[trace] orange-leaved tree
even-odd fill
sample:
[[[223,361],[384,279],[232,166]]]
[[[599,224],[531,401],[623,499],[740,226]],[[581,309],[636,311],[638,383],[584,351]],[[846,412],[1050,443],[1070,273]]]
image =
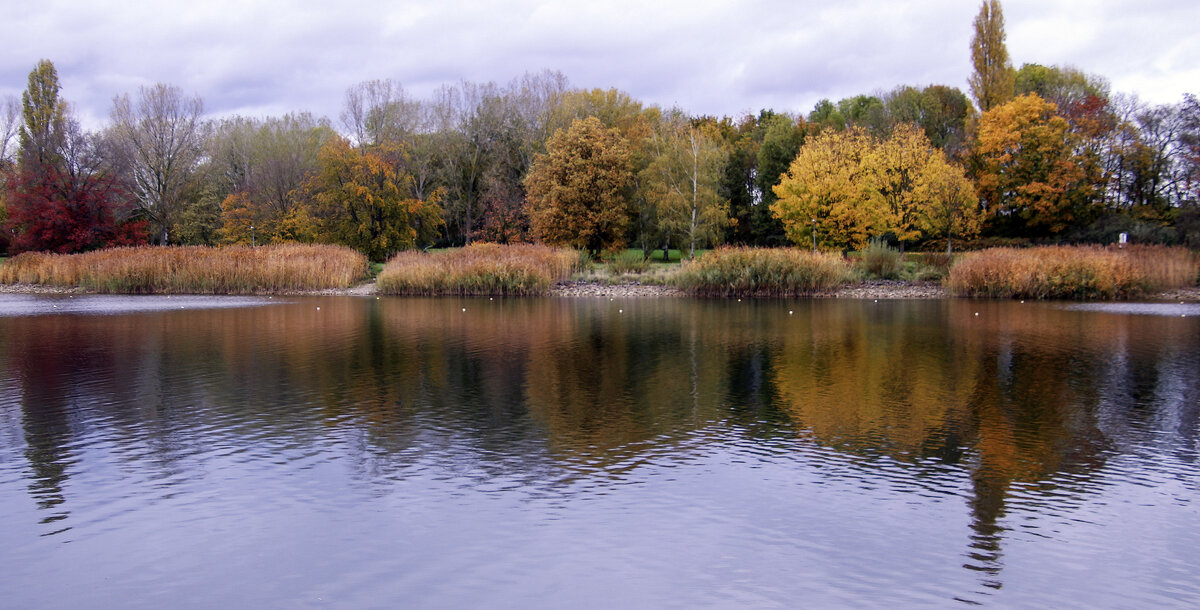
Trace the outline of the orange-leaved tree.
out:
[[[1080,145],[1080,137],[1072,130],[1068,121],[1057,113],[1056,106],[1035,94],[1027,94],[987,111],[980,118],[970,167],[992,231],[1014,235],[1057,234],[1076,224],[1088,222],[1096,211],[1102,172],[1096,155]]]
[[[547,152],[537,156],[525,180],[532,232],[539,239],[548,244],[584,249],[596,258],[602,251],[623,247],[630,220],[633,177],[628,144],[617,130],[607,128],[595,117],[574,120],[568,129],[557,131],[546,144]]]

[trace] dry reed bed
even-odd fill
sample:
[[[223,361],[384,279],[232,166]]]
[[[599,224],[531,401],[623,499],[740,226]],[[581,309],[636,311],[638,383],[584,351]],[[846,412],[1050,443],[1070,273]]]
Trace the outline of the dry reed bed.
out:
[[[367,259],[357,251],[341,246],[288,244],[257,247],[235,246],[219,248],[199,247],[153,247],[117,248],[78,254],[23,253],[0,266],[0,283],[18,283],[80,288],[101,293],[136,294],[247,294],[348,288],[367,277]]]
[[[1155,292],[1195,285],[1200,273],[1200,259],[1195,252],[1186,249],[1155,246],[1136,246],[1123,249],[1082,246],[1054,246],[1023,249],[997,248],[967,254],[951,268],[947,286],[952,293],[962,296],[1043,299],[1121,299],[1132,298]]]
[[[403,252],[390,259],[377,277],[377,291],[382,294],[405,295],[518,296],[544,294],[554,282],[565,279],[574,271],[579,262],[579,254],[573,250],[526,244],[508,245],[482,243],[439,253]]]
[[[727,248],[713,249],[702,258],[686,263],[675,277],[675,285],[687,293],[703,296],[765,296],[772,297],[809,295],[830,290],[845,283],[850,275],[850,266],[840,255],[787,248]]]

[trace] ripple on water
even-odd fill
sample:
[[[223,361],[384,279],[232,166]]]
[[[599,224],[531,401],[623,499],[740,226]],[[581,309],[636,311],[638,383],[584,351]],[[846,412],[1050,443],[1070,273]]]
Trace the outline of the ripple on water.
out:
[[[328,300],[290,305],[217,311],[42,318],[42,325],[0,319],[0,437],[0,537],[8,583],[63,582],[51,604],[30,588],[8,598],[15,606],[118,606],[125,599],[151,606],[198,598],[212,605],[298,606],[318,603],[355,608],[393,599],[410,606],[575,605],[592,599],[616,606],[871,606],[884,599],[901,606],[939,606],[956,597],[1004,606],[1186,605],[1197,600],[1196,443],[1197,349],[1178,323],[1141,315],[1135,323],[1097,326],[1094,312],[989,302],[958,321],[955,304],[797,304],[785,330],[764,316],[774,303],[747,308],[708,302],[652,303],[619,320],[603,306],[530,300],[452,310],[442,300]],[[74,355],[60,371],[33,370],[25,356],[34,349]],[[1121,395],[1098,398],[1110,385]]]

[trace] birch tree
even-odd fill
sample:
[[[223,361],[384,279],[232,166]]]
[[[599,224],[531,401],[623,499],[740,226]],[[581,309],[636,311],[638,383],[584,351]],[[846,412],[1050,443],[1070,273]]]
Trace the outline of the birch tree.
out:
[[[728,201],[719,196],[719,181],[727,156],[715,135],[692,123],[679,109],[667,113],[653,136],[653,158],[642,174],[660,229],[688,246],[689,258],[694,259],[696,247],[710,244],[720,238],[723,230],[730,222]]]

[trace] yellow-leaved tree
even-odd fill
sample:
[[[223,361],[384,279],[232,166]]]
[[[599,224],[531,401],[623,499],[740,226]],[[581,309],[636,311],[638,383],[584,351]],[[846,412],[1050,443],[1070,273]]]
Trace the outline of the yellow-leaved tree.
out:
[[[863,160],[872,152],[873,142],[868,133],[856,128],[841,131],[826,131],[803,145],[786,174],[774,188],[777,199],[771,206],[771,213],[783,223],[786,236],[797,245],[811,241],[814,249],[820,247],[842,249],[863,247],[871,236],[882,232],[884,212],[867,191],[868,185],[864,179]]]
[[[974,186],[966,176],[962,167],[948,162],[940,149],[919,177],[916,186],[916,199],[927,202],[916,211],[915,223],[924,238],[946,237],[947,243],[947,254],[952,254],[952,239],[957,238],[970,238],[978,235],[982,225],[983,214],[978,204],[978,199]]]
[[[795,243],[846,249],[863,247],[871,237],[890,233],[901,243],[931,237],[971,236],[979,230],[975,194],[962,169],[947,160],[943,151],[933,146],[920,128],[905,124],[896,127],[888,140],[878,140],[857,129],[840,132],[825,132],[802,147],[787,175],[775,190],[779,198],[771,209],[784,225],[790,239]]]

